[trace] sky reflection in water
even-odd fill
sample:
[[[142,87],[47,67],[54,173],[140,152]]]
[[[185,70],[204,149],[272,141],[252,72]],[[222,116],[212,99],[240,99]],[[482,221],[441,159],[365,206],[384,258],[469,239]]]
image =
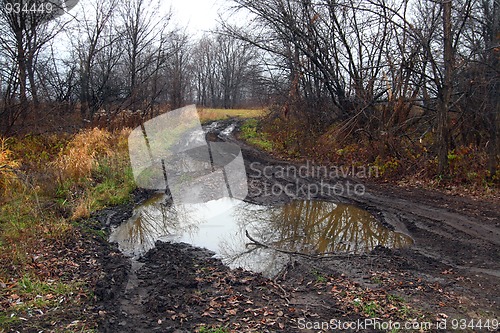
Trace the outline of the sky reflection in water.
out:
[[[286,264],[287,256],[271,249],[247,245],[251,242],[245,235],[245,229],[256,240],[273,248],[304,253],[368,253],[379,244],[389,248],[398,248],[412,245],[410,236],[388,230],[369,213],[355,206],[321,201],[294,201],[281,206],[266,206],[256,205],[234,199],[224,198],[200,204],[189,204],[168,206],[164,204],[165,195],[159,194],[135,209],[132,217],[111,232],[110,241],[118,242],[120,250],[130,256],[139,257],[152,248],[157,240],[187,243],[214,251],[226,264],[233,268],[239,267],[273,276]]]

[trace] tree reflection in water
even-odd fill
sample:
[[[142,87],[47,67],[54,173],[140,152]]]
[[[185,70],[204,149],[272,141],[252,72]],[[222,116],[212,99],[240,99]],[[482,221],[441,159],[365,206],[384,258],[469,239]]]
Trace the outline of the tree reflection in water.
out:
[[[128,255],[140,256],[152,248],[157,240],[185,242],[212,250],[230,267],[240,267],[273,276],[288,262],[286,255],[268,248],[260,247],[250,244],[245,234],[246,229],[254,239],[274,249],[311,254],[336,253],[353,253],[357,254],[369,252],[378,245],[390,248],[399,248],[412,244],[411,237],[387,229],[368,212],[354,206],[320,201],[294,201],[281,206],[264,206],[251,204],[234,199],[225,198],[205,203],[165,206],[163,195],[159,195],[135,210],[132,218],[114,230],[109,241],[118,242],[121,250]]]
[[[114,229],[111,233],[110,238],[110,242],[117,242],[120,250],[127,255],[135,257],[139,257],[154,247],[157,240],[166,239],[171,240],[176,237],[179,237],[185,233],[196,233],[200,220],[196,220],[195,216],[191,212],[192,207],[186,206],[165,205],[166,196],[162,193],[154,196],[135,209],[131,218]]]
[[[283,255],[271,250],[250,244],[245,235],[245,229],[256,240],[273,248],[286,251],[313,254],[336,253],[348,253],[359,254],[369,252],[379,245],[391,248],[399,248],[411,245],[413,241],[409,236],[392,231],[385,227],[368,212],[355,206],[321,201],[293,201],[282,206],[256,208],[251,205],[242,205],[235,209],[235,218],[240,229],[239,233],[222,244],[221,254],[231,266],[258,267],[256,271],[270,271],[277,272],[283,261]],[[242,244],[247,244],[243,251]]]

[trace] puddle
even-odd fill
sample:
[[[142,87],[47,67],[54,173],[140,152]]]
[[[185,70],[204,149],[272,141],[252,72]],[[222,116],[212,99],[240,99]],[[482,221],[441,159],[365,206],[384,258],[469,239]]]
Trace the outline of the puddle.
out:
[[[222,138],[228,137],[234,130],[236,128],[236,124],[232,123],[234,124],[229,125],[228,127],[221,131],[219,136]]]
[[[389,230],[374,218],[370,213],[355,206],[321,201],[293,201],[282,206],[261,206],[234,199],[224,198],[200,204],[189,204],[168,206],[164,204],[165,195],[158,194],[134,210],[133,216],[111,232],[110,241],[118,243],[121,251],[132,257],[139,257],[152,248],[157,240],[188,243],[211,250],[228,265],[233,268],[240,267],[272,276],[280,271],[287,261],[286,255],[270,249],[250,245],[251,241],[245,236],[245,230],[256,240],[273,248],[304,253],[368,253],[378,245],[390,248],[406,247],[412,244],[412,240],[409,236]]]

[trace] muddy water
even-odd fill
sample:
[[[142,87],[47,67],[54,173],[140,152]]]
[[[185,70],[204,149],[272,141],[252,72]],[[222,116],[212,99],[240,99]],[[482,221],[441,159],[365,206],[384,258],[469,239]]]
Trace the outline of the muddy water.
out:
[[[201,204],[191,204],[167,206],[164,202],[165,198],[164,194],[158,194],[135,210],[133,216],[127,221],[112,231],[109,241],[118,242],[121,251],[130,256],[139,257],[153,247],[157,240],[188,243],[214,251],[230,267],[240,267],[254,271],[263,272],[270,276],[278,272],[287,261],[287,256],[270,248],[303,253],[365,253],[380,245],[391,248],[398,248],[411,245],[412,241],[409,236],[388,230],[368,212],[354,206],[321,201],[294,201],[281,206],[264,206],[256,205],[234,199],[224,198]],[[246,230],[254,240],[271,247],[265,248],[253,245],[246,235]]]

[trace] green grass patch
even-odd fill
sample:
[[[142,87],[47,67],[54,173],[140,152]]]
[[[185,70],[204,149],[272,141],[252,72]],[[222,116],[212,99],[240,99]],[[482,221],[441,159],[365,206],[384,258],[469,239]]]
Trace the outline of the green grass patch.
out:
[[[64,282],[52,280],[44,281],[32,274],[25,274],[18,279],[13,287],[0,291],[0,297],[4,309],[0,314],[0,327],[4,328],[8,328],[20,323],[22,318],[26,318],[33,314],[48,314],[52,309],[56,309],[64,306],[64,304],[69,303],[78,306],[79,302],[76,296],[84,294],[91,297],[92,293],[86,288],[83,282]],[[27,324],[28,326],[33,325],[32,329],[36,328],[37,322]]]
[[[201,326],[198,330],[197,332],[200,333],[229,333],[230,331],[226,328],[221,327],[215,328],[209,328],[205,326]]]
[[[101,182],[91,190],[92,196],[100,206],[96,207],[98,209],[108,205],[118,205],[128,203],[131,197],[130,193],[135,189],[136,185],[134,181],[132,169],[127,160],[113,163],[113,161],[105,160],[100,162],[95,179],[101,179]]]
[[[396,295],[392,294],[388,294],[387,297],[388,302],[393,303],[405,303],[405,299],[403,297]]]
[[[317,271],[314,271],[311,273],[315,276],[317,284],[318,283],[326,283],[327,281],[327,277],[322,274],[321,273]]]
[[[133,177],[132,171],[130,166],[114,169],[105,171],[98,182],[89,182],[89,184],[84,187],[83,193],[76,202],[73,211],[72,219],[76,219],[89,217],[92,212],[111,206],[119,205],[128,203],[131,199],[131,193],[136,187]]]
[[[379,313],[380,311],[381,313],[381,308],[379,304],[373,301],[372,301],[363,305],[362,308],[363,313],[372,318],[377,317]]]
[[[258,130],[259,123],[257,119],[252,118],[245,121],[241,127],[240,138],[244,139],[248,143],[266,151],[271,152],[273,149],[273,143],[267,138],[266,134]]]
[[[100,129],[86,129],[75,135],[30,136],[10,139],[2,139],[0,147],[0,166],[7,166],[1,170],[0,182],[0,281],[10,285],[0,291],[0,330],[20,324],[20,318],[26,318],[35,313],[45,313],[32,322],[23,322],[23,326],[34,330],[42,322],[64,320],[51,310],[78,307],[92,298],[86,277],[82,278],[73,266],[63,269],[64,274],[48,277],[46,271],[52,263],[65,265],[66,258],[60,258],[58,248],[72,248],[80,236],[80,230],[93,230],[92,221],[85,218],[95,211],[108,206],[123,204],[130,201],[132,191],[136,188],[129,159],[127,141],[130,130],[111,132]],[[82,332],[81,325],[91,326],[95,323],[81,323],[74,326],[75,331]],[[33,254],[40,254],[43,260],[34,265]],[[76,254],[70,251],[69,258],[79,264]],[[100,237],[105,237],[98,229],[95,234]],[[79,319],[79,314],[75,312],[75,319]],[[69,326],[61,331],[68,331]]]
[[[16,316],[14,315],[13,317],[10,313],[6,312],[0,312],[0,327],[5,328],[7,328],[11,326],[20,322],[21,320]]]
[[[17,282],[15,287],[8,291],[4,291],[1,295],[3,299],[7,299],[12,303],[8,311],[12,313],[24,312],[36,309],[44,309],[55,306],[59,303],[63,302],[66,298],[82,291],[83,284],[78,282],[72,282],[66,283],[58,281],[44,281],[30,274],[24,274]]]
[[[6,259],[14,265],[24,266],[29,261],[29,255],[36,246],[43,238],[52,241],[65,240],[72,229],[71,224],[63,218],[59,216],[49,208],[53,204],[45,198],[40,198],[36,190],[26,191],[16,193],[11,199],[0,206],[0,249],[1,253],[0,258]]]

